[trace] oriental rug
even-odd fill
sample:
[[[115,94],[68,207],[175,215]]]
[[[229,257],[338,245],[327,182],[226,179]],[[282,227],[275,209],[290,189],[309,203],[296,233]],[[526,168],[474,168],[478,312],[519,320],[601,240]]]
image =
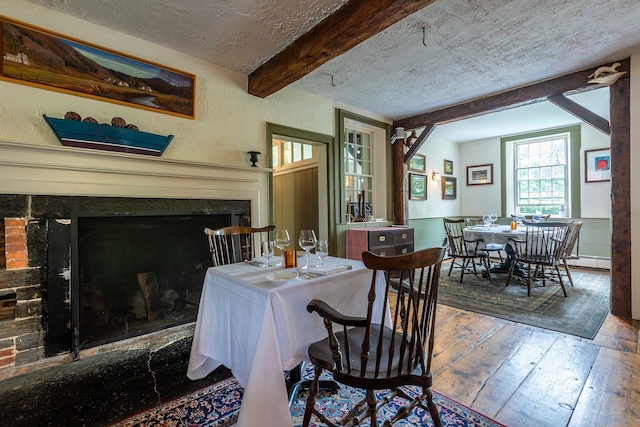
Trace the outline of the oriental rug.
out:
[[[565,277],[564,281],[568,296],[565,298],[559,283],[547,281],[545,286],[536,281],[532,284],[531,297],[527,297],[527,288],[523,280],[513,280],[506,286],[506,274],[492,273],[493,284],[486,278],[465,273],[463,283],[459,282],[460,274],[456,267],[448,277],[449,264],[445,263],[442,267],[437,303],[449,306],[572,335],[590,339],[594,338],[608,314],[610,305],[610,276],[607,271],[572,268],[573,288]]]
[[[177,427],[181,426],[198,427],[233,427],[236,422],[243,394],[243,390],[233,376],[210,386],[159,406],[112,425],[114,427]],[[445,396],[434,391],[434,399],[438,407],[441,419],[445,427],[504,427],[503,425]],[[338,393],[320,392],[317,397],[316,405],[323,405],[325,414],[330,419],[337,418],[345,414],[365,396],[363,391],[342,385]],[[430,415],[420,408],[416,408],[410,417],[395,424],[398,427],[433,426]],[[303,391],[291,407],[293,426],[301,426],[307,394]],[[392,401],[382,409],[379,415],[388,414],[398,407],[399,401]],[[322,427],[313,416],[310,427]],[[404,389],[410,393],[417,392],[416,388],[408,387]],[[371,426],[368,419],[361,426]]]

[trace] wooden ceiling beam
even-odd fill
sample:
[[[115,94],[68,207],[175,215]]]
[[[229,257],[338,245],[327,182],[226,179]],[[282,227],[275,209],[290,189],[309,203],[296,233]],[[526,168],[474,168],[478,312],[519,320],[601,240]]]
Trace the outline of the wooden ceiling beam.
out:
[[[563,110],[573,115],[588,124],[599,130],[609,137],[610,133],[610,126],[607,120],[561,94],[558,94],[547,97],[549,101]]]
[[[589,76],[597,66],[589,69],[576,72],[552,79],[505,92],[492,95],[433,111],[394,121],[393,127],[402,127],[408,130],[419,128],[430,124],[435,125],[443,124],[462,119],[500,111],[531,103],[543,101],[551,96],[573,91],[577,89],[590,90],[604,86],[601,85],[588,85]],[[621,70],[629,70],[630,60],[626,59],[621,62]]]
[[[274,93],[308,74],[330,60],[339,56],[397,22],[430,4],[436,0],[350,0],[343,6],[300,37],[250,74],[248,84],[248,93],[263,98]]]

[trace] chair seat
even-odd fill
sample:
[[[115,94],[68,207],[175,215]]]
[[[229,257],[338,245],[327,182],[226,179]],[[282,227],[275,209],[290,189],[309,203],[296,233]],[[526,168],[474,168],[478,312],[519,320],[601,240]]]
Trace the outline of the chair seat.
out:
[[[362,387],[363,379],[370,379],[369,387],[375,388],[375,380],[384,381],[386,386],[394,387],[405,384],[417,385],[427,387],[431,387],[431,376],[422,376],[419,369],[407,369],[406,362],[409,356],[407,351],[402,352],[402,335],[396,334],[395,339],[393,356],[389,367],[389,352],[387,347],[381,354],[379,371],[384,372],[389,368],[390,375],[386,377],[376,373],[376,365],[374,361],[378,360],[377,347],[381,326],[376,324],[372,324],[370,333],[371,347],[369,355],[369,361],[366,366],[364,375],[362,375],[363,368],[359,348],[366,332],[365,328],[354,328],[349,331],[348,337],[351,350],[351,373],[346,372],[346,363],[342,370],[345,375],[340,375],[340,372],[335,369],[328,338],[310,345],[308,353],[313,363],[326,369],[331,370],[336,380],[347,385],[352,385],[350,378],[357,377],[357,386]],[[340,344],[344,359],[346,356],[344,349],[346,348],[344,332],[336,332],[336,336]],[[384,326],[383,341],[390,342],[392,335],[392,330]],[[401,356],[405,363],[403,369],[399,371]],[[397,384],[389,383],[389,378],[397,378]],[[413,381],[407,381],[406,376],[416,377]],[[410,340],[411,336],[406,338]]]

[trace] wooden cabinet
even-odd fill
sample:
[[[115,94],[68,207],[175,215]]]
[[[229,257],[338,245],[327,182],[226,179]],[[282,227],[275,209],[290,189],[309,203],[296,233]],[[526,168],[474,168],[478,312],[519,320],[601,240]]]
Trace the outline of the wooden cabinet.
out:
[[[346,239],[346,258],[361,260],[361,255],[363,251],[370,251],[377,254],[386,256],[398,255],[414,251],[414,231],[412,227],[398,226],[390,227],[366,228],[355,228],[347,230]]]

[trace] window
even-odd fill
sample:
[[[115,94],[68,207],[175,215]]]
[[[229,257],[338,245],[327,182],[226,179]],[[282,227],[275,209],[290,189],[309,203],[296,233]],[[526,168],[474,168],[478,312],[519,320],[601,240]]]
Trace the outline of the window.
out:
[[[371,140],[372,142],[372,136],[370,132],[348,127],[345,127],[345,140],[343,146],[344,151],[345,181],[345,192],[350,211],[352,215],[363,217],[372,213],[373,196],[372,151]],[[364,195],[365,212],[361,212],[357,211],[362,195]]]
[[[531,214],[538,213],[565,216],[569,198],[569,163],[568,159],[569,133],[564,133],[535,139],[518,142],[514,143],[515,186],[515,203],[517,212],[521,214]]]
[[[313,145],[305,143],[275,139],[275,137],[272,142],[272,155],[273,167],[276,168],[295,165],[313,160]]]

